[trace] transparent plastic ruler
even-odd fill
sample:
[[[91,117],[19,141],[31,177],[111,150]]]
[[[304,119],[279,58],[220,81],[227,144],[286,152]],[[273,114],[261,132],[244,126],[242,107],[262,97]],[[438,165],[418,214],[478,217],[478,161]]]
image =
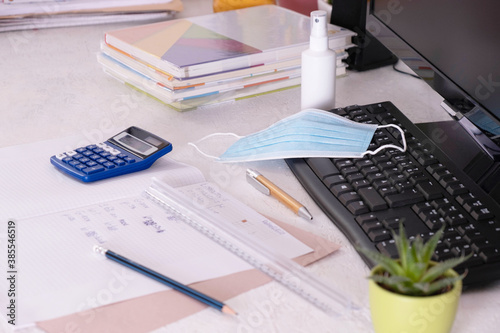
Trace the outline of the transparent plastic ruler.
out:
[[[192,200],[170,186],[154,178],[151,185],[145,192],[145,196],[178,218],[247,262],[305,299],[326,313],[333,316],[340,316],[359,308],[353,304],[349,298],[318,279],[292,260],[272,251],[240,231],[233,224],[222,221],[220,217],[205,209],[194,204]]]

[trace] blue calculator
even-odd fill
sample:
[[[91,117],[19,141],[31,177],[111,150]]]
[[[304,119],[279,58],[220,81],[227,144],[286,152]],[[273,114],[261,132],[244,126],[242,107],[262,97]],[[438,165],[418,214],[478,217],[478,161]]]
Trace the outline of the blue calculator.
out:
[[[90,145],[66,152],[55,155],[50,158],[51,163],[61,171],[84,182],[90,182],[147,169],[159,158],[172,150],[172,144],[165,140],[151,133],[137,127],[131,127],[116,135],[104,142]]]

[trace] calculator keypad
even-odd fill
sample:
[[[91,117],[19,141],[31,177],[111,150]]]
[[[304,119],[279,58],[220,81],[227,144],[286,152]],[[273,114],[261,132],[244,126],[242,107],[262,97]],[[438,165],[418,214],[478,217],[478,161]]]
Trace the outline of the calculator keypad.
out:
[[[136,162],[135,156],[125,154],[115,148],[104,143],[100,143],[95,145],[90,145],[86,147],[82,147],[72,151],[56,155],[56,158],[76,169],[88,175],[119,167],[122,167]]]

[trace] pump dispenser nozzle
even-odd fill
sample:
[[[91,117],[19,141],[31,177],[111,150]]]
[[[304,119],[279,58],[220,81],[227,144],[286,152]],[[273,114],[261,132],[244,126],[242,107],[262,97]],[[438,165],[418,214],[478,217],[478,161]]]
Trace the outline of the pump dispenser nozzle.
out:
[[[310,27],[310,49],[319,51],[326,50],[328,47],[326,12],[321,10],[311,12]]]

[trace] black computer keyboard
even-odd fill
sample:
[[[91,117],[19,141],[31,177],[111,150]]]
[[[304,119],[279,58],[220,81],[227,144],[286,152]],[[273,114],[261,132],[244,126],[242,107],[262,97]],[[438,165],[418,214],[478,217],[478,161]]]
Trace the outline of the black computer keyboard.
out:
[[[456,269],[460,272],[467,270],[465,285],[487,282],[500,279],[500,206],[450,161],[446,155],[436,146],[399,110],[390,101],[377,104],[339,108],[331,111],[355,121],[382,124],[393,123],[403,128],[408,147],[406,153],[395,149],[383,150],[377,154],[358,159],[322,158],[287,159],[287,163],[302,185],[324,212],[352,243],[362,247],[374,249],[393,257],[397,256],[391,230],[398,228],[402,221],[409,237],[420,236],[427,239],[444,224],[445,232],[432,259],[439,261],[463,254],[473,253],[470,259]],[[401,133],[393,128],[376,130],[369,151],[388,143],[401,144]],[[375,264],[360,254],[370,268]]]

